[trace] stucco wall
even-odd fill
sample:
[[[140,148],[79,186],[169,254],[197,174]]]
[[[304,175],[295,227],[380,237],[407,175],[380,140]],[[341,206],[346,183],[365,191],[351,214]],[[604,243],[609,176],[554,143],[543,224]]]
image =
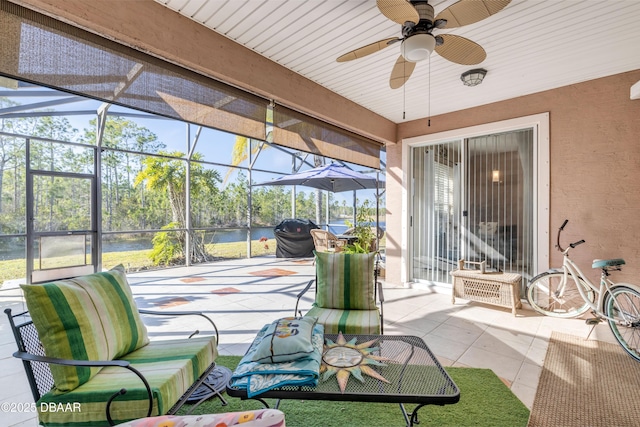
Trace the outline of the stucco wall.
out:
[[[597,279],[598,273],[590,269],[591,261],[596,258],[623,257],[628,265],[615,276],[616,280],[640,283],[640,174],[640,100],[630,100],[629,88],[640,79],[640,70],[625,73],[431,118],[431,127],[423,120],[400,124],[398,128],[398,141],[410,137],[435,133],[546,112],[550,112],[550,233],[553,241],[549,242],[550,264],[556,266],[561,264],[561,255],[554,248],[556,231],[566,217],[571,221],[563,233],[563,242],[585,239],[586,243],[573,251],[572,256],[592,279]],[[387,145],[387,282],[401,284],[402,155],[402,143]]]

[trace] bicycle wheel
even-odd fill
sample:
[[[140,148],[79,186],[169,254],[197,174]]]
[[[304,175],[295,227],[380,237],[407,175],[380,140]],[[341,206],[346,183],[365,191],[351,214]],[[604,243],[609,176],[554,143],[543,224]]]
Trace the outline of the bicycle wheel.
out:
[[[584,313],[590,308],[588,303],[584,300],[577,288],[572,275],[567,275],[567,282],[564,284],[564,273],[560,272],[546,272],[537,276],[528,284],[526,296],[533,309],[542,314],[553,317],[566,318],[576,317]],[[595,296],[593,290],[579,277],[578,281],[588,299],[593,303]]]
[[[626,352],[632,357],[640,362],[640,293],[633,289],[623,286],[619,286],[613,288],[606,296],[604,302],[604,311],[607,317],[609,317],[608,323],[616,339]]]

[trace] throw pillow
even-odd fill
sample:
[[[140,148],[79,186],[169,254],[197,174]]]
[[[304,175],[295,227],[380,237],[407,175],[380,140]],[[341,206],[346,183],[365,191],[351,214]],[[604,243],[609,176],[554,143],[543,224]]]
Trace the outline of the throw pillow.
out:
[[[285,424],[285,414],[279,410],[273,409],[259,409],[240,412],[232,412],[215,414],[193,415],[166,415],[139,419],[130,421],[122,424],[118,424],[117,427],[166,427],[168,426],[183,427],[187,426],[192,427],[230,427],[234,426],[249,427],[283,427]]]
[[[377,309],[374,298],[375,280],[374,276],[375,260],[375,253],[360,254],[326,253],[316,252],[316,298],[315,305],[322,308],[327,308],[349,310],[368,310]]]
[[[109,271],[37,285],[22,285],[27,306],[47,356],[65,359],[84,360],[112,360],[143,346],[149,342],[146,329],[140,318],[122,265]],[[57,365],[51,364],[51,370],[54,380],[56,391],[60,393],[70,391],[85,383],[100,371],[99,367],[81,367]]]
[[[309,355],[314,351],[312,340],[313,329],[318,319],[311,317],[306,317],[300,318],[292,317],[288,317],[277,320],[270,324],[251,358],[252,361],[263,363],[276,363],[293,361]]]

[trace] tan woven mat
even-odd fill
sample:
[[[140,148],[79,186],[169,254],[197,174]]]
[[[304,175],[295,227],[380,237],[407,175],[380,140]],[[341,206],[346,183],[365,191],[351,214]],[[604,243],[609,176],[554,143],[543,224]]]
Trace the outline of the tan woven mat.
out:
[[[629,357],[619,345],[605,342],[591,340],[587,341],[582,337],[553,332],[551,337],[528,424],[529,427],[576,427],[623,426],[636,427],[640,425],[640,363]]]

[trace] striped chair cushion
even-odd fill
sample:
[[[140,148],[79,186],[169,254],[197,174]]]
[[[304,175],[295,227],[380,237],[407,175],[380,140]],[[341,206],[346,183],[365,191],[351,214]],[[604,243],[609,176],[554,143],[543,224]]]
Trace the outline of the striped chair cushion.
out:
[[[117,397],[111,405],[111,415],[114,422],[119,423],[147,416],[148,398],[146,389],[138,377],[125,368],[108,367],[103,369],[88,382],[65,394],[46,393],[37,403],[40,423],[46,427],[60,427],[99,426],[108,425],[105,410],[107,401],[115,392],[124,387],[127,391],[124,395]],[[154,401],[152,416],[166,414],[192,384],[197,380],[214,361],[217,356],[216,342],[214,336],[189,339],[154,341],[121,359],[130,361],[135,369],[139,370],[150,384]],[[69,408],[63,411],[46,411],[52,404],[54,408]],[[73,411],[75,402],[77,410]]]
[[[376,309],[374,297],[374,262],[375,253],[361,254],[325,253],[316,251],[316,303],[318,307],[326,308],[345,309],[368,310]]]
[[[145,345],[149,342],[146,328],[141,320],[122,266],[119,266],[109,271],[38,285],[22,285],[27,305],[47,356],[66,359],[85,360],[113,360]],[[85,383],[99,372],[101,368],[94,368],[50,365],[55,384],[55,392],[60,393],[70,391]]]
[[[337,334],[341,332],[345,334],[381,334],[380,314],[378,309],[370,310],[351,310],[331,309],[321,308],[314,305],[304,316],[317,317],[318,323],[324,325],[324,334]]]

